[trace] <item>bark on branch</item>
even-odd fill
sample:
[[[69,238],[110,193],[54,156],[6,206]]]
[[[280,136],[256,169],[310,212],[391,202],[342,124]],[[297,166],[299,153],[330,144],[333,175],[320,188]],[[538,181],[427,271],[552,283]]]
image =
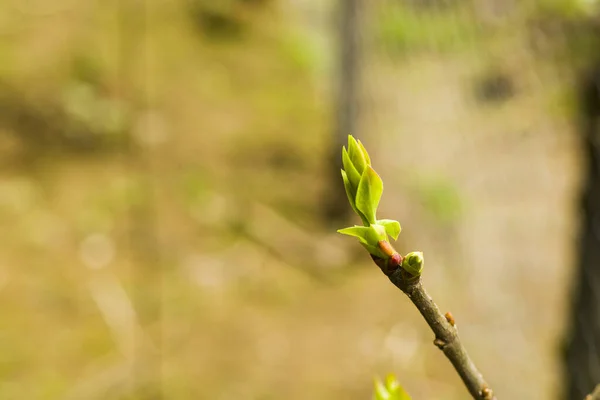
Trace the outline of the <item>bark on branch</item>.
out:
[[[444,316],[432,299],[427,293],[419,279],[414,280],[406,279],[406,274],[401,267],[387,275],[391,282],[406,294],[417,308],[435,334],[434,344],[443,351],[454,367],[474,399],[481,400],[496,400],[494,394],[473,362],[461,342],[454,324],[454,319],[449,313]]]

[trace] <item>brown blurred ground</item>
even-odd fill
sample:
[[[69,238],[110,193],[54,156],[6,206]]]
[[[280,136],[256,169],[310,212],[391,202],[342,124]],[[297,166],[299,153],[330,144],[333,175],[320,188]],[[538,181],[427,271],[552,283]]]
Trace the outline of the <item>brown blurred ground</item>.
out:
[[[320,1],[212,3],[192,1],[0,1],[0,213],[3,228],[0,238],[0,399],[369,399],[372,376],[394,372],[415,399],[464,399],[467,394],[450,365],[432,344],[431,333],[412,306],[376,269],[350,239],[339,238],[321,217],[330,177],[327,161],[332,125],[333,76],[332,5]],[[548,56],[532,42],[529,2],[492,17],[485,7],[447,5],[425,10],[384,1],[373,3],[363,16],[364,47],[363,111],[358,136],[364,140],[386,185],[380,216],[399,219],[403,227],[398,249],[423,251],[427,260],[424,281],[443,311],[452,310],[467,348],[501,399],[553,399],[561,386],[559,344],[564,327],[567,290],[571,276],[579,163],[568,92],[572,78],[561,59]]]

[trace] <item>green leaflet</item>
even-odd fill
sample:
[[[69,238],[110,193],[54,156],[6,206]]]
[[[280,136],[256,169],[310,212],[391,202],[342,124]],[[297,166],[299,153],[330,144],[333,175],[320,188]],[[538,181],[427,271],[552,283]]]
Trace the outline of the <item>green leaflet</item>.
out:
[[[377,378],[374,382],[374,399],[377,400],[389,400],[391,399],[391,395],[384,384],[379,380]]]
[[[351,185],[347,176],[347,174],[342,168],[341,173],[343,180],[345,190],[350,204],[354,210],[354,211],[358,213],[358,210],[356,209],[354,197],[352,193],[352,189]]]
[[[381,250],[378,245],[380,241],[387,240],[387,236],[385,229],[382,225],[373,224],[369,226],[355,226],[341,229],[336,232],[358,238],[360,242],[367,250],[371,254],[381,258],[388,258]]]
[[[395,240],[397,240],[398,237],[401,231],[401,227],[399,222],[394,220],[387,219],[377,220],[377,224],[384,226],[387,234]]]
[[[381,179],[371,166],[367,166],[364,170],[360,180],[355,200],[356,208],[363,213],[370,224],[376,224],[376,213],[383,190],[383,184]]]
[[[367,165],[367,160],[361,148],[355,138],[349,135],[348,140],[348,152],[350,160],[360,174],[362,174]]]
[[[360,218],[365,226],[368,226],[368,222],[364,215],[356,208],[352,187],[347,176],[346,172],[342,169],[341,172],[343,180],[346,193],[350,204],[353,209]]]
[[[370,157],[367,151],[364,146],[360,140],[357,140],[357,142],[366,160],[367,165],[371,165],[371,162]]]
[[[362,243],[368,244],[373,246],[377,246],[378,242],[387,239],[384,226],[374,224],[369,226],[356,226],[340,229],[337,232],[347,235],[359,238]]]
[[[342,158],[343,166],[349,181],[351,185],[351,193],[356,193],[358,186],[360,181],[361,175],[354,165],[351,161],[348,153],[344,146],[342,154]]]
[[[354,226],[337,230],[338,234],[339,233],[358,238],[361,243],[365,244],[369,243],[368,239],[369,233],[369,227],[361,226]]]

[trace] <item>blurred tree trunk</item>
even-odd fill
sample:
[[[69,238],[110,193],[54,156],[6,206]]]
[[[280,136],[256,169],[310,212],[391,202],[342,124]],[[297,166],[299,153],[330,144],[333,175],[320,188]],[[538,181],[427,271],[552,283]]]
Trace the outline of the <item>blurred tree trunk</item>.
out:
[[[575,278],[569,335],[565,354],[567,382],[566,399],[583,399],[600,381],[600,62],[583,80],[581,88],[581,130],[583,137],[585,163],[581,209],[581,227],[579,242],[578,274]]]
[[[336,114],[331,153],[332,176],[330,184],[327,188],[326,213],[328,220],[336,222],[345,219],[349,214],[350,208],[348,204],[340,173],[342,167],[341,158],[341,147],[347,142],[347,135],[351,134],[356,135],[359,103],[358,91],[360,74],[360,27],[359,20],[360,0],[338,0],[338,48],[337,69]]]

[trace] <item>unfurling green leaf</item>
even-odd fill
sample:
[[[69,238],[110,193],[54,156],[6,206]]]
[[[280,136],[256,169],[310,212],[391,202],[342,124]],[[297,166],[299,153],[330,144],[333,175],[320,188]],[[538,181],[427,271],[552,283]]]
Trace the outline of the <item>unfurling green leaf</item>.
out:
[[[371,166],[367,166],[364,170],[360,180],[355,200],[356,208],[363,213],[370,224],[376,224],[376,213],[383,190],[383,184],[381,179]]]
[[[390,400],[391,396],[386,387],[379,379],[375,379],[374,382],[374,400]]]
[[[374,379],[374,400],[411,400],[411,398],[395,378],[394,376],[390,375],[386,378],[385,384],[378,379]]]
[[[351,191],[355,196],[360,181],[361,175],[354,165],[350,159],[349,155],[345,148],[343,148],[342,156],[342,160],[343,166],[347,176],[350,183]]]
[[[377,224],[384,226],[387,234],[395,240],[397,240],[398,237],[401,231],[401,227],[399,222],[394,220],[387,219],[377,220]]]
[[[369,227],[361,226],[354,226],[351,227],[340,229],[336,232],[346,235],[351,236],[358,238],[361,243],[368,244],[368,240],[369,232],[370,231]]]
[[[387,239],[384,227],[383,226],[374,224],[369,226],[356,226],[340,229],[337,231],[340,233],[351,236],[356,237],[363,243],[372,245],[377,246],[378,242]]]
[[[371,162],[370,157],[367,151],[364,146],[360,140],[357,140],[357,142],[365,158],[367,165],[371,165]]]
[[[352,187],[347,176],[346,172],[342,169],[341,172],[346,193],[350,204],[353,210],[358,214],[362,221],[365,226],[367,226],[368,222],[364,216],[357,208],[355,204],[355,200],[354,195],[355,191],[352,190]]]
[[[353,136],[349,135],[348,138],[348,151],[349,157],[352,163],[359,173],[362,174],[367,165],[367,160],[363,152],[361,147]]]
[[[336,232],[358,238],[360,242],[369,252],[371,254],[380,258],[387,258],[388,256],[382,251],[378,245],[380,241],[387,240],[385,229],[382,225],[373,224],[369,226],[355,226],[341,229]]]
[[[412,275],[417,276],[421,275],[424,263],[423,252],[411,252],[406,255],[402,263],[402,268]]]
[[[392,392],[394,392],[398,390],[398,388],[402,388],[400,384],[392,374],[388,374],[385,381],[385,385],[388,390]]]

